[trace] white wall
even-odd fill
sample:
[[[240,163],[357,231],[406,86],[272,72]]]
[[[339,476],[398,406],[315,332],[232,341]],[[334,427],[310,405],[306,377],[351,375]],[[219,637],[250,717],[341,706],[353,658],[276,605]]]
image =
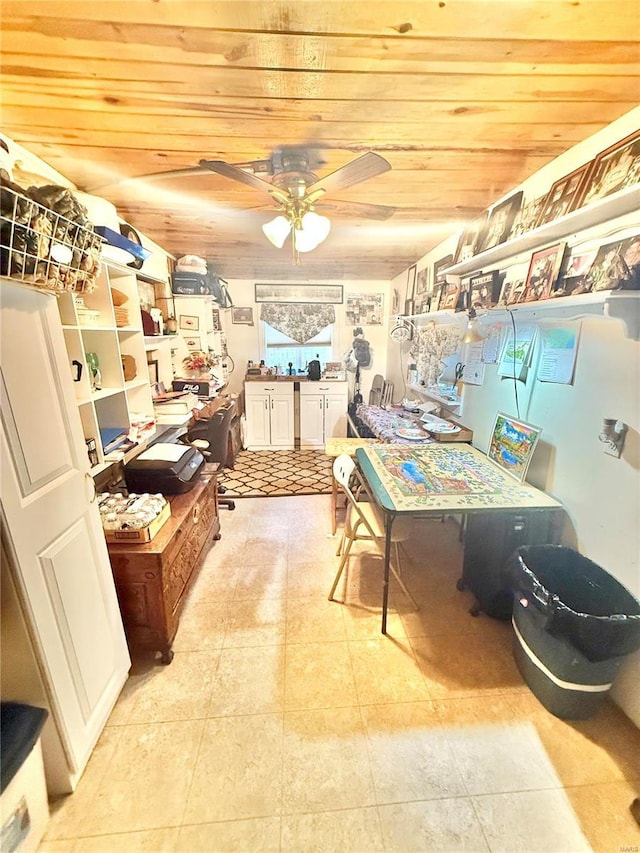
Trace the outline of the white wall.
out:
[[[526,383],[519,383],[520,417],[543,428],[528,480],[561,500],[568,515],[566,543],[597,563],[640,599],[640,343],[628,336],[621,321],[602,317],[583,318],[574,381],[570,386],[538,382],[532,369]],[[485,451],[496,411],[516,415],[513,382],[498,377],[496,365],[486,365],[484,386],[464,386],[462,422],[474,431],[474,445]],[[525,191],[541,193],[555,181],[640,127],[640,107],[565,154],[523,184]],[[640,728],[640,652],[628,658],[611,693],[621,708]],[[629,426],[621,459],[606,455],[598,438],[603,417],[620,419]],[[640,232],[640,213],[607,224],[585,236],[597,244],[607,242],[607,235],[619,227]],[[438,247],[418,262],[419,269],[448,253],[456,240]],[[389,365],[396,366],[399,350],[404,354],[403,371],[406,367],[406,346],[390,345]],[[405,286],[406,272],[397,277],[392,286]],[[567,238],[570,245],[585,239],[584,233]]]
[[[384,311],[382,324],[377,326],[362,326],[365,339],[369,341],[372,357],[371,366],[361,370],[361,390],[366,400],[374,374],[380,373],[385,376],[387,368],[387,345],[390,311],[390,285],[388,281],[379,280],[370,282],[348,281],[339,282],[343,287],[343,303],[335,305],[336,319],[333,360],[339,361],[352,348],[354,327],[345,323],[345,306],[348,295],[363,293],[382,293],[384,297],[383,307]],[[235,364],[234,372],[229,376],[229,390],[233,393],[239,393],[242,389],[248,359],[257,363],[265,356],[260,350],[260,340],[259,331],[260,305],[254,302],[254,280],[230,279],[228,287],[235,307],[253,307],[254,326],[232,324],[230,308],[222,312],[228,350]],[[354,377],[350,373],[349,378],[352,390]],[[291,281],[294,286],[304,286],[298,281]],[[325,283],[311,281],[304,284]],[[283,281],[278,284],[288,284]]]

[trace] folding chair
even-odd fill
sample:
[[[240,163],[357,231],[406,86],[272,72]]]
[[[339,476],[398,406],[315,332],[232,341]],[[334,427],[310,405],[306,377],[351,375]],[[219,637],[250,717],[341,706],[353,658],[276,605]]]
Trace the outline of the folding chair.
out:
[[[358,480],[355,463],[348,454],[343,454],[334,459],[333,472],[334,479],[347,497],[347,508],[343,532],[336,555],[341,557],[338,570],[329,593],[329,600],[333,600],[336,588],[346,564],[354,541],[368,541],[375,542],[384,554],[385,544],[385,533],[384,522],[373,503],[359,499],[362,487]],[[396,567],[391,562],[390,569],[404,593],[412,603],[415,609],[419,609],[415,600],[405,585],[400,574],[399,543],[410,537],[412,523],[410,519],[397,518],[393,523],[391,540],[394,546]],[[355,491],[351,487],[352,480],[357,483]]]
[[[376,374],[373,378],[372,384],[369,395],[369,405],[374,405],[378,406],[381,405],[383,389],[384,389],[384,379],[382,375]]]
[[[393,400],[394,384],[390,382],[385,381],[383,387],[381,402],[381,406],[389,406],[392,404]]]

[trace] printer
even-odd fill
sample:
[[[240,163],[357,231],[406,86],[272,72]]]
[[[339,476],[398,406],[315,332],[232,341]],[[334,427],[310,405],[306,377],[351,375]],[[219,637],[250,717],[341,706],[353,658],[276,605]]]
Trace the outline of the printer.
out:
[[[167,495],[180,494],[189,491],[197,482],[205,463],[204,457],[198,449],[187,445],[176,443],[156,443],[129,462],[124,467],[124,477],[129,492],[138,493],[161,493]]]

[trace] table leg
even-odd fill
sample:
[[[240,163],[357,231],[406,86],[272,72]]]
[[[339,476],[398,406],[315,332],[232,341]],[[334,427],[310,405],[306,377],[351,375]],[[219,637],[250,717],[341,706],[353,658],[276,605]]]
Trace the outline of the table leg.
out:
[[[385,542],[384,565],[383,595],[382,610],[382,622],[381,633],[386,634],[387,613],[389,592],[390,566],[391,536],[391,532],[394,516],[392,513],[385,513]]]

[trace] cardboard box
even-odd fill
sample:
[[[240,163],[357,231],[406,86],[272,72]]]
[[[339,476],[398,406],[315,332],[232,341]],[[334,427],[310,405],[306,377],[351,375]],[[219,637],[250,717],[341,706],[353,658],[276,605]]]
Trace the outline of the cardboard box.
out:
[[[106,541],[109,543],[137,543],[142,544],[151,541],[166,522],[171,516],[171,511],[169,503],[167,502],[158,516],[145,528],[130,530],[116,530],[104,531]]]

